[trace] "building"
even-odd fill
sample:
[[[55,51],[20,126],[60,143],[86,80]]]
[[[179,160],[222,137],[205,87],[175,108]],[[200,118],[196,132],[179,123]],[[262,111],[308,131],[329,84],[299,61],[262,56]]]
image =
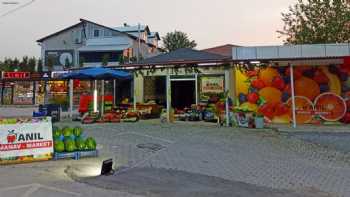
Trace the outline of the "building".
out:
[[[202,51],[210,53],[212,53],[220,55],[227,57],[232,57],[232,48],[234,47],[238,47],[238,45],[226,44],[224,45],[218,46],[210,48],[204,49]]]
[[[67,68],[96,65],[103,62],[108,63],[108,66],[117,66],[121,62],[127,62],[135,60],[139,57],[141,59],[152,57],[160,53],[160,49],[158,47],[158,43],[160,39],[158,32],[151,32],[148,26],[142,25],[131,26],[126,24],[120,27],[109,27],[90,21],[84,19],[80,19],[80,22],[76,24],[42,38],[37,41],[41,47],[41,58],[43,59],[45,67],[44,70],[49,70],[47,66],[52,66],[51,70],[63,70]]]

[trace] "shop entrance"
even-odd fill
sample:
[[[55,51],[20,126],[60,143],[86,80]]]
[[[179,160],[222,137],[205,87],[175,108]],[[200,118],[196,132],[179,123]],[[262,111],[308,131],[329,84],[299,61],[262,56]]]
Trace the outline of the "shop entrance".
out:
[[[171,106],[175,109],[179,109],[181,110],[187,107],[191,107],[192,104],[196,104],[196,95],[195,80],[175,80],[171,82]]]

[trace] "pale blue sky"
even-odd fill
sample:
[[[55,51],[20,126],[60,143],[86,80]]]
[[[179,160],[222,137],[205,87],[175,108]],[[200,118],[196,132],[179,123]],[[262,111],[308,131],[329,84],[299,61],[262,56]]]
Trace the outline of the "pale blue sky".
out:
[[[80,17],[90,20],[109,26],[117,26],[121,25],[125,22],[132,24],[141,23],[149,25],[152,31],[159,31],[162,37],[167,32],[175,30],[180,30],[189,34],[191,38],[196,40],[198,44],[198,49],[201,49],[229,43],[243,45],[261,45],[282,44],[282,39],[278,38],[276,30],[282,28],[281,12],[287,10],[288,6],[296,2],[296,0],[270,0],[266,1],[258,0],[36,0],[33,4],[8,16],[0,18],[0,59],[6,56],[13,57],[18,56],[29,55],[39,56],[40,49],[35,40],[78,22]],[[0,3],[0,16],[15,6],[6,6]],[[31,0],[0,0],[0,2],[7,1],[17,1],[23,4]]]

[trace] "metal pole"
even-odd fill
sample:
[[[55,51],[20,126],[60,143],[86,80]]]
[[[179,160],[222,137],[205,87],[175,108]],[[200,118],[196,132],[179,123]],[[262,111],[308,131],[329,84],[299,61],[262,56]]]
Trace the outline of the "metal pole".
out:
[[[134,96],[133,101],[133,108],[135,112],[137,109],[137,97],[136,82],[136,75],[134,72],[133,83],[133,98]]]
[[[70,111],[69,115],[71,119],[73,116],[73,90],[74,86],[73,88],[74,84],[73,79],[70,79],[69,82],[69,113]]]
[[[94,113],[98,112],[97,101],[98,100],[97,95],[98,97],[97,90],[97,80],[94,80],[94,85],[93,100],[93,112],[96,112]]]
[[[115,107],[116,103],[116,81],[114,78],[113,83],[113,107]]]
[[[171,85],[170,76],[171,75],[167,74],[166,79],[166,96],[167,94],[166,98],[167,102],[166,100],[167,114],[167,121],[170,122],[170,118],[171,102]]]
[[[230,87],[229,82],[230,82],[229,77],[230,73],[229,75],[229,70],[225,70],[225,79],[224,77],[225,83],[225,93],[227,93],[227,98],[225,100],[225,108],[226,122],[226,126],[229,127],[230,125],[230,119],[229,104],[228,99],[229,101],[229,91]]]
[[[295,98],[294,81],[294,72],[293,65],[290,65],[290,75],[291,85],[292,107],[292,115],[293,123],[292,127],[295,128],[296,128],[297,125],[296,120],[296,113]]]
[[[101,93],[101,114],[103,117],[104,111],[104,106],[105,108],[104,104],[105,100],[104,101],[105,89],[105,83],[104,82],[106,81],[102,80],[101,81],[101,86],[102,84]]]
[[[141,40],[140,36],[141,37],[140,23],[138,23],[138,43],[137,58],[137,62],[141,61],[140,60],[140,52]]]
[[[195,77],[195,95],[196,103],[194,104],[198,105],[199,100],[198,91],[198,75],[196,72]]]

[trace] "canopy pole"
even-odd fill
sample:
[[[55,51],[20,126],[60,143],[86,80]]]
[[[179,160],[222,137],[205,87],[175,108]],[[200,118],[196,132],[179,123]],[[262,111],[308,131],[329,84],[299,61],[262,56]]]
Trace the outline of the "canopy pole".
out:
[[[73,88],[74,84],[73,79],[70,79],[69,82],[69,117],[72,118],[73,118],[73,92],[74,86]]]
[[[171,102],[171,85],[170,76],[171,75],[167,74],[166,79],[166,99],[167,115],[167,120],[169,124],[170,122],[170,118]]]
[[[114,78],[113,83],[113,108],[115,108],[116,104],[116,81]]]
[[[96,113],[98,112],[97,105],[97,98],[98,100],[97,95],[98,97],[97,92],[97,80],[94,80],[94,85],[93,100],[93,112]]]
[[[225,109],[226,123],[226,127],[229,127],[230,125],[230,117],[229,100],[229,94],[230,86],[229,81],[230,83],[229,78],[230,74],[229,73],[229,69],[226,69],[225,72],[225,79],[224,77],[225,83],[224,82],[225,86],[225,92],[226,96],[225,103]]]
[[[105,115],[104,114],[104,109],[105,105],[104,107],[105,98],[104,100],[105,90],[105,80],[101,80],[101,86],[102,84],[101,93],[102,91],[101,96],[101,116]]]
[[[136,75],[134,72],[133,83],[133,98],[134,96],[133,101],[133,108],[135,112],[137,109],[137,97],[136,82]]]
[[[296,118],[296,113],[295,98],[294,81],[294,72],[293,65],[290,64],[290,72],[291,88],[292,104],[292,116],[293,122],[292,127],[295,128],[297,127]]]

